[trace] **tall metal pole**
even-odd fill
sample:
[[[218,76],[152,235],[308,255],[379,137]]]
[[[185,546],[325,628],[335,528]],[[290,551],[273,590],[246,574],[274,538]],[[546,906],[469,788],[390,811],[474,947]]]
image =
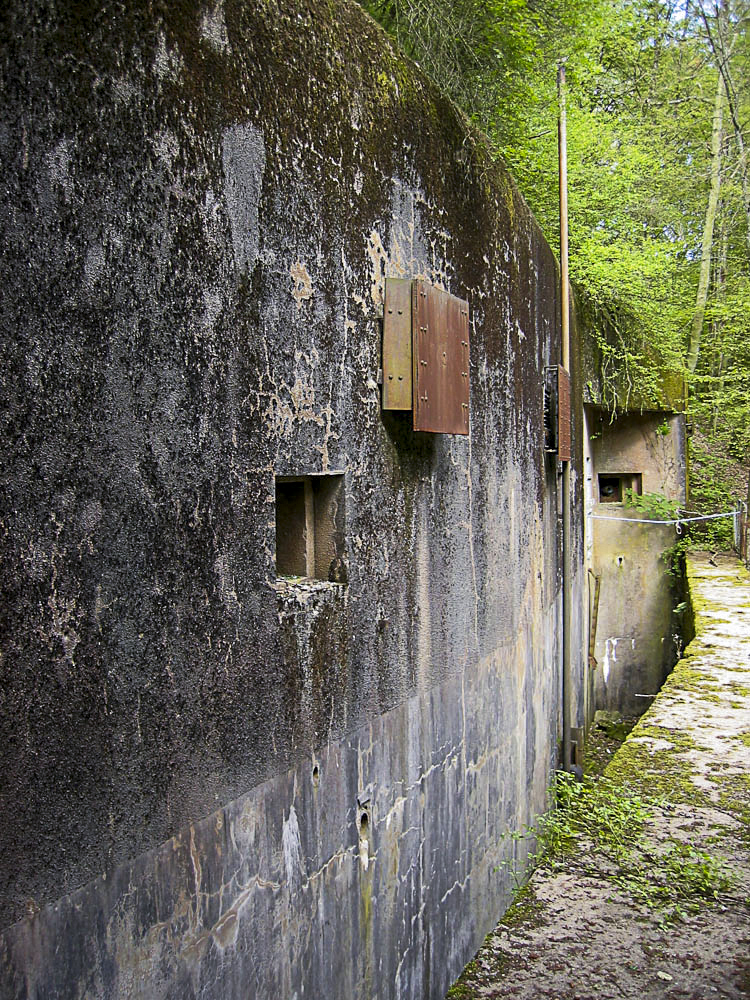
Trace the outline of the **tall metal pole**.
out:
[[[562,687],[563,767],[568,772],[571,768],[571,708],[572,686],[571,653],[571,506],[570,461],[563,461],[562,501],[563,511],[562,542],[563,642]],[[558,69],[559,124],[559,188],[560,212],[561,317],[561,364],[570,373],[570,353],[568,255],[567,151],[565,65],[561,63]]]

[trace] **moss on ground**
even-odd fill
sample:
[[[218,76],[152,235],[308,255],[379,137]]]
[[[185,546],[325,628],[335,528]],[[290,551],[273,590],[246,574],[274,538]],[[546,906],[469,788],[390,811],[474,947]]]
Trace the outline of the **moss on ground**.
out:
[[[674,689],[701,693],[721,690],[721,686],[714,677],[707,675],[705,671],[699,670],[691,666],[692,660],[698,658],[692,653],[679,662],[664,683],[662,690],[670,692]]]
[[[599,728],[592,728],[589,734],[584,747],[583,768],[585,774],[590,777],[597,777],[601,775],[637,722],[635,718],[628,718],[618,725],[610,726],[605,729]]]
[[[538,927],[544,925],[544,906],[537,897],[531,883],[526,883],[517,893],[511,906],[500,921],[499,926],[511,929],[521,926],[527,927],[531,926]]]
[[[686,731],[650,723],[646,717],[640,721],[633,731],[633,737],[645,737],[670,742],[677,751],[684,752],[702,748],[691,734]]]
[[[726,772],[725,762],[717,759],[700,778],[716,786],[715,797],[696,784],[697,773],[693,759],[694,751],[707,751],[696,738],[696,723],[689,732],[652,722],[650,711],[628,732],[631,721],[608,731],[592,731],[583,756],[587,782],[603,774],[601,789],[609,782],[606,802],[616,805],[622,791],[623,802],[632,794],[640,796],[657,815],[663,805],[685,805],[698,809],[718,807],[739,822],[740,829],[712,824],[713,833],[702,838],[705,845],[717,845],[719,857],[670,837],[652,849],[647,845],[649,862],[628,887],[636,903],[644,902],[651,908],[667,907],[667,918],[678,918],[706,902],[716,902],[731,886],[733,877],[722,858],[734,856],[738,837],[750,847],[750,774]],[[663,687],[671,700],[726,704],[727,696],[750,697],[750,686],[738,680],[720,684],[712,670],[717,652],[705,636],[707,627],[721,626],[725,619],[714,604],[696,597],[695,585],[702,579],[694,573],[691,577],[693,605],[697,612],[698,634]],[[480,961],[471,962],[446,996],[451,1000],[474,1000],[491,994],[492,983],[515,966],[515,956],[493,946],[491,933]],[[539,927],[545,923],[544,906],[536,897],[530,884],[525,884],[499,924],[499,931]],[[562,837],[557,844],[557,857],[564,869],[566,856],[577,847]],[[681,830],[701,832],[708,818],[694,813],[691,822],[682,824]],[[750,748],[750,730],[722,736]],[[684,898],[677,896],[667,905],[660,895],[672,890],[677,882],[683,885]],[[742,709],[746,703],[732,700],[731,706]],[[655,876],[653,866],[658,862],[660,874]]]
[[[709,779],[719,788],[719,807],[740,822],[741,826],[740,837],[750,844],[750,775],[743,773],[724,773],[708,774]]]
[[[671,740],[671,736],[656,735],[662,727],[644,726],[645,732],[636,727],[631,737],[627,740],[605,772],[605,776],[611,780],[629,787],[643,796],[659,799],[675,804],[687,804],[697,806],[708,806],[712,804],[708,795],[696,785],[693,779],[694,770],[689,760],[683,756],[685,749],[690,749],[690,737],[683,733],[683,748],[675,746],[669,749],[651,749],[648,744],[637,739],[638,735]],[[673,730],[666,730],[671,735]]]
[[[474,1000],[478,997],[487,995],[487,989],[502,975],[512,968],[514,963],[513,956],[492,946],[492,939],[498,936],[498,931],[520,928],[528,929],[542,926],[545,922],[543,905],[536,896],[531,883],[526,883],[516,894],[513,902],[499,922],[497,929],[488,935],[482,949],[482,963],[475,957],[465,968],[461,976],[451,987],[446,995],[446,1000]]]
[[[474,958],[465,968],[460,978],[451,986],[446,995],[446,1000],[474,1000],[477,994],[473,986],[469,985],[469,983],[476,980],[479,970],[478,962]]]

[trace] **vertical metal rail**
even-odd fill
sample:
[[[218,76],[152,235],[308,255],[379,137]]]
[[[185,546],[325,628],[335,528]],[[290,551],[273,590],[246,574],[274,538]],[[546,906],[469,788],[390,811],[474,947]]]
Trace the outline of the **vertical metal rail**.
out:
[[[563,622],[562,702],[563,742],[563,768],[568,772],[571,767],[571,708],[572,686],[571,649],[571,502],[570,461],[563,461],[563,495],[562,566]],[[565,65],[560,63],[558,71],[559,118],[558,122],[560,230],[561,302],[561,364],[570,373],[569,285],[568,278],[568,219],[567,174],[566,91]]]
[[[594,582],[594,588],[593,595],[589,594],[592,601],[590,612],[589,639],[588,662],[589,670],[595,669],[597,665],[595,656],[596,638],[598,623],[598,616],[601,585],[601,576],[596,574],[590,567],[588,573],[590,577]]]

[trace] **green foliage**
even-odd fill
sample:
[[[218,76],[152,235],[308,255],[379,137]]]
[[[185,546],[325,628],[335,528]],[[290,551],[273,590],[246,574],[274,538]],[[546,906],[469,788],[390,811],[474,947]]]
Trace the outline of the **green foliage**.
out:
[[[681,591],[685,578],[685,556],[691,545],[689,537],[683,533],[672,546],[662,552],[660,558],[665,565],[668,574],[671,579],[673,586],[677,586]],[[680,615],[689,609],[686,602],[680,602],[672,611],[676,614]]]
[[[645,824],[652,816],[652,808],[642,799],[628,789],[617,788],[605,778],[580,782],[566,772],[557,772],[554,789],[556,807],[541,819],[539,825],[539,839],[545,853],[545,859],[552,863],[559,857],[582,846],[582,842],[619,860],[626,858],[637,844]]]
[[[711,441],[701,435],[695,435],[693,439],[690,488],[691,504],[703,513],[722,513],[734,510],[746,487],[746,480],[737,476],[737,464],[721,448],[721,443],[715,440]],[[730,517],[691,524],[691,538],[697,546],[714,550],[729,550],[733,543],[733,523]]]
[[[697,273],[694,255],[703,212],[703,198],[685,199],[697,175],[706,170],[705,135],[700,126],[702,117],[694,114],[693,88],[710,83],[710,72],[694,56],[693,45],[676,45],[676,27],[665,4],[645,2],[615,2],[608,6],[607,16],[589,23],[583,49],[573,55],[568,66],[568,150],[571,274],[580,292],[594,307],[593,328],[603,339],[611,372],[627,371],[628,386],[636,396],[652,395],[662,367],[682,369],[686,323],[690,316]],[[547,129],[535,122],[532,139],[521,148],[502,150],[552,243],[556,242],[557,217],[555,109],[554,91],[544,112]],[[614,326],[616,337],[605,336],[605,325]],[[679,128],[675,120],[675,108],[683,112]]]
[[[602,0],[432,0],[362,0],[362,5],[389,33],[405,53],[415,60],[427,75],[493,138],[500,151],[517,146],[526,134],[530,109],[547,100],[546,92],[540,94],[539,85],[549,65],[578,46],[582,27],[596,15]]]
[[[420,65],[486,132],[497,154],[505,160],[553,248],[558,247],[557,63],[566,61],[567,87],[570,271],[583,324],[598,346],[599,382],[592,391],[595,401],[611,409],[674,403],[687,379],[694,420],[737,461],[746,462],[750,449],[750,160],[750,24],[746,0],[715,4],[700,0],[685,4],[664,0],[363,0],[363,5]],[[720,70],[727,83],[721,163],[721,194],[711,250],[711,275],[697,367],[689,378],[685,360],[696,302],[711,166],[711,131]],[[719,538],[726,536],[726,524],[710,529]]]
[[[625,504],[643,512],[651,518],[658,520],[676,520],[679,515],[679,506],[677,501],[668,499],[661,494],[649,492],[639,494],[631,489],[625,489]]]
[[[723,864],[707,852],[670,838],[656,845],[647,837],[648,828],[664,805],[605,777],[595,781],[589,779],[579,782],[570,775],[558,771],[554,787],[555,808],[542,817],[530,834],[536,838],[535,863],[549,867],[579,865],[585,869],[594,856],[599,863],[592,867],[592,874],[609,879],[637,903],[657,913],[665,923],[680,918],[707,901],[715,901],[731,887],[730,875]]]

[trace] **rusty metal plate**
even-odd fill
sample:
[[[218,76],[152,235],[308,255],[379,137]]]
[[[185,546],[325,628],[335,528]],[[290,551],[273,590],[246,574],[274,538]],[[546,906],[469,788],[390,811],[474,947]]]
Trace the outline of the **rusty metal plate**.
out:
[[[415,431],[467,435],[469,431],[469,316],[468,303],[423,281],[414,281],[412,289],[414,397],[413,426]]]
[[[385,298],[383,326],[382,366],[383,372],[382,403],[383,409],[394,410],[412,410],[412,313],[411,280],[387,278],[385,284]]]
[[[558,366],[558,459],[565,462],[571,461],[571,387],[570,376],[567,370],[561,366]]]
[[[544,371],[543,398],[543,423],[545,452],[557,454],[558,422],[558,373],[557,366],[547,366]]]

